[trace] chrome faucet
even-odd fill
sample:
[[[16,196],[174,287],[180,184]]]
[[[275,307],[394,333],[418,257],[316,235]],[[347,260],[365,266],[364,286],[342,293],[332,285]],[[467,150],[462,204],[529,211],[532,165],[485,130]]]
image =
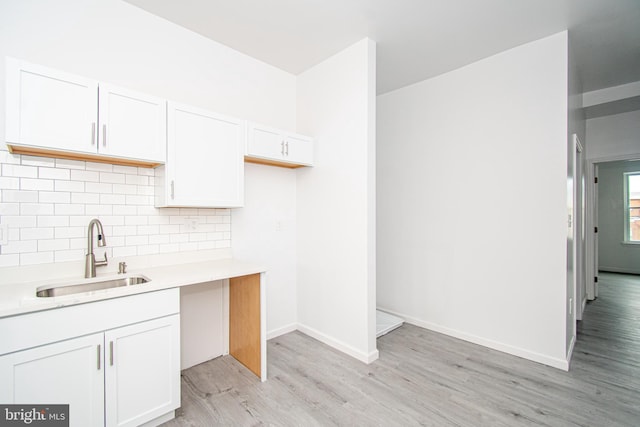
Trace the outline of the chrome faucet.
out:
[[[97,219],[92,219],[88,225],[87,252],[85,259],[85,278],[91,278],[96,277],[96,266],[104,266],[108,263],[106,251],[104,255],[104,260],[96,262],[93,250],[93,229],[95,224],[98,230],[98,239],[97,246],[102,247],[106,245],[106,240],[101,222]]]

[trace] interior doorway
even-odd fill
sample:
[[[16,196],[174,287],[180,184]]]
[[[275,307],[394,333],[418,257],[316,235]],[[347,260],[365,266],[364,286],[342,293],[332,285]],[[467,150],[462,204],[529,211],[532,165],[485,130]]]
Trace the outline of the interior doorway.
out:
[[[601,260],[602,254],[599,253],[599,247],[602,246],[601,239],[607,238],[607,248],[622,249],[625,257],[631,252],[640,255],[640,245],[632,242],[625,242],[623,219],[623,208],[618,204],[607,202],[607,207],[599,213],[599,208],[602,197],[609,197],[608,193],[612,191],[616,192],[622,203],[623,170],[629,169],[629,171],[636,169],[640,170],[640,153],[614,157],[587,160],[586,180],[587,184],[585,217],[586,241],[585,255],[586,265],[586,299],[591,300],[598,298],[598,272],[600,268],[614,272],[640,274],[640,264],[637,270],[629,269],[623,265],[610,262],[606,259]],[[620,176],[620,190],[611,189],[609,185],[603,188],[601,175],[604,169],[615,169]],[[615,242],[607,233],[605,238],[602,221],[607,221],[607,227],[617,226],[613,224],[609,224],[610,220],[606,218],[601,218],[604,213],[607,217],[611,214],[618,214],[620,224],[617,228]],[[618,256],[612,250],[607,249],[607,256]],[[584,307],[577,311],[582,312]],[[606,264],[601,264],[603,260]]]

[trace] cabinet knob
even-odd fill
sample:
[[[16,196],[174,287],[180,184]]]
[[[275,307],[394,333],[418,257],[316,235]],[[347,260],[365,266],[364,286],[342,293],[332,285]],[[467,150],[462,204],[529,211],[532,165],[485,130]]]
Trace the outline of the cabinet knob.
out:
[[[174,180],[172,180],[171,183],[171,192],[170,190],[171,194],[170,194],[172,201],[174,198]]]
[[[95,145],[96,133],[96,122],[92,122],[91,135],[91,145]]]
[[[106,124],[103,124],[103,136],[102,140],[103,144],[103,147],[106,147],[107,135],[107,131]]]

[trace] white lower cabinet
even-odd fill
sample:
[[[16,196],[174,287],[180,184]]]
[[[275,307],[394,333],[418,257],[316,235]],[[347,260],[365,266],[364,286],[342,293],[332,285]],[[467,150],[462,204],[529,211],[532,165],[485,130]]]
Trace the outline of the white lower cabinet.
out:
[[[72,339],[18,352],[0,357],[0,375],[3,384],[0,388],[0,402],[8,404],[70,404],[70,426],[104,426],[104,392],[103,347],[104,333],[99,333],[83,337]]]
[[[180,361],[179,314],[121,328],[105,332],[105,400],[106,426],[137,426],[167,413],[179,407],[180,397]]]
[[[168,414],[180,406],[180,326],[179,313],[155,319],[49,344],[0,356],[0,402],[8,404],[70,404],[70,425],[79,427],[92,426],[137,426]]]

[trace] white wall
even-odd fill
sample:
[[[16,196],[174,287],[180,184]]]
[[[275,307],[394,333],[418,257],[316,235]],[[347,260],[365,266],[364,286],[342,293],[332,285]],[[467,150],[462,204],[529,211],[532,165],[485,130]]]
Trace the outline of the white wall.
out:
[[[599,270],[624,273],[640,274],[640,245],[628,244],[623,244],[624,238],[624,219],[625,215],[624,200],[624,172],[635,172],[640,171],[640,161],[618,161],[599,164],[598,185],[598,228]]]
[[[501,53],[454,71],[378,97],[378,178],[377,229],[378,243],[377,306],[399,314],[412,323],[547,364],[566,369],[566,333],[567,135],[568,88],[567,33],[563,32]]]
[[[267,329],[269,338],[297,329],[296,246],[296,170],[246,163],[245,168],[246,175],[254,178],[245,182],[245,207],[232,210],[232,220],[233,251],[234,257],[258,262],[267,267],[267,299],[268,303],[267,320]]]
[[[369,363],[378,357],[375,339],[375,297],[376,287],[375,244],[375,42],[364,39],[298,76],[298,131],[316,136],[317,142],[313,169],[298,171],[297,195],[298,229],[298,320],[302,331],[359,359]]]
[[[640,110],[618,114],[588,119],[586,122],[587,146],[587,153],[588,159],[610,159],[616,157],[640,154]]]
[[[0,59],[6,55],[200,107],[281,128],[296,130],[296,77],[203,37],[119,0],[21,0],[0,2]],[[240,219],[247,223],[263,219],[259,206],[264,201],[255,199],[250,189],[270,183],[285,186],[288,190],[275,189],[278,196],[286,198],[277,213],[277,218],[294,218],[295,195],[291,188],[295,183],[295,176],[275,169],[247,167],[245,182],[250,191],[246,199],[249,208]],[[232,236],[232,246],[239,246],[237,256],[243,257],[241,248],[253,243],[254,252],[268,250],[275,245],[290,251],[294,248],[291,236],[284,233],[271,236],[275,239],[267,244],[253,235]],[[272,262],[275,255],[262,259],[282,294],[295,294],[295,280],[288,272],[295,262]],[[296,321],[288,297],[281,299],[269,290],[269,311],[282,316],[268,319],[268,330],[277,330]],[[9,185],[24,186],[26,177],[2,177],[0,183],[4,204]],[[4,135],[4,65],[0,69],[0,135]],[[83,210],[64,215],[62,221],[86,223],[75,215],[101,216],[101,212]],[[131,212],[133,222],[144,221],[162,214],[148,206],[143,215]],[[45,197],[73,197],[71,190],[63,190],[58,194]],[[28,161],[28,156],[17,156],[4,162]],[[199,210],[198,215],[215,216],[219,213],[212,209],[210,213]],[[93,198],[101,196],[83,186],[83,191]],[[49,257],[36,262],[52,262],[57,260]],[[124,179],[135,171],[121,172]],[[93,165],[81,162],[86,170]],[[182,212],[175,209],[172,214],[179,216]],[[34,203],[44,202],[38,196]],[[57,164],[44,165],[56,169]],[[124,248],[131,249],[125,239]],[[0,153],[3,160],[8,154]]]

